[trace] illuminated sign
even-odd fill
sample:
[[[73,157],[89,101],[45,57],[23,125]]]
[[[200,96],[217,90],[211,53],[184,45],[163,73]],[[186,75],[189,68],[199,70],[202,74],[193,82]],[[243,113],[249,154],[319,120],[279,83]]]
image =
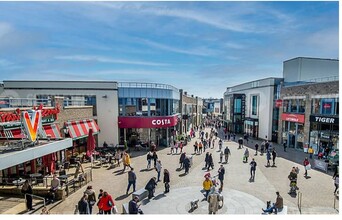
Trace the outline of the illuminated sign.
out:
[[[21,117],[22,123],[24,127],[28,139],[33,142],[36,141],[39,132],[42,128],[42,115],[41,110],[36,110],[38,111],[32,111],[31,116],[31,118],[29,112],[25,111],[23,111]]]

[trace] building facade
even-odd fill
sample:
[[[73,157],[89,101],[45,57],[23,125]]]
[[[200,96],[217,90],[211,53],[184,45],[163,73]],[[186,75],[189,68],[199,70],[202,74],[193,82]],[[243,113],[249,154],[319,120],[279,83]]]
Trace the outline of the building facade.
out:
[[[328,147],[329,149],[338,148],[339,130],[338,120],[339,104],[339,67],[338,60],[332,59],[298,57],[285,61],[283,65],[284,83],[281,89],[281,93],[279,103],[281,104],[280,113],[279,130],[281,135],[277,138],[279,143],[284,143],[289,147],[301,150],[306,150],[309,146],[313,147],[316,153],[323,148]]]
[[[13,99],[17,98],[45,100],[52,100],[51,97],[63,97],[63,104],[59,105],[65,109],[73,109],[79,106],[89,106],[92,110],[92,115],[75,115],[74,119],[66,122],[61,128],[66,128],[76,143],[80,137],[84,138],[87,134],[81,129],[93,123],[95,127],[106,128],[99,131],[97,143],[102,143],[105,141],[108,143],[118,143],[118,131],[117,127],[118,121],[118,90],[116,82],[108,81],[18,81],[14,80],[12,81],[3,81],[1,97],[9,97]]]
[[[118,122],[120,141],[122,145],[125,139],[129,145],[133,146],[139,142],[153,142],[158,146],[169,146],[169,142],[174,136],[179,126],[180,117],[179,110],[180,93],[178,89],[170,85],[153,83],[140,83],[129,82],[125,83],[119,83],[119,91],[118,95],[119,103],[119,113]]]
[[[275,100],[279,99],[281,78],[266,78],[238,85],[232,87],[228,87],[224,94],[223,109],[223,120],[229,132],[240,133],[246,133],[251,137],[275,141],[277,140],[278,124],[278,108],[275,104]]]

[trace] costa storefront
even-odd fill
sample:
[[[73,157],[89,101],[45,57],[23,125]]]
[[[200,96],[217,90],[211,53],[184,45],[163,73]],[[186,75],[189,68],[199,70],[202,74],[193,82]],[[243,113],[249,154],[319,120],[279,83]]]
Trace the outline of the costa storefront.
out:
[[[281,115],[282,125],[282,133],[283,141],[288,145],[286,146],[290,148],[303,149],[304,145],[304,126],[305,118],[304,114],[294,114],[284,113]]]
[[[180,114],[176,114],[171,116],[143,117],[139,117],[135,116],[131,117],[118,117],[118,126],[120,129],[120,136],[123,137],[123,140],[127,140],[130,146],[134,146],[136,144],[140,141],[143,143],[149,143],[154,142],[158,146],[169,146],[170,140],[174,139],[177,123],[178,125]]]

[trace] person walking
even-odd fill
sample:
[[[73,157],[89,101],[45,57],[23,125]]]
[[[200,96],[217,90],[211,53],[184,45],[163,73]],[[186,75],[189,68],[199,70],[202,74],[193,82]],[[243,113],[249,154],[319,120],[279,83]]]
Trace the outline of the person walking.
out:
[[[309,155],[309,158],[312,159],[314,151],[312,147],[309,147],[308,151]]]
[[[305,172],[304,176],[307,177],[307,170],[311,169],[311,166],[309,161],[307,157],[306,157],[303,162],[304,168],[305,168]]]
[[[334,178],[334,182],[335,188],[334,193],[336,196],[336,193],[339,188],[339,174],[337,174]]]
[[[156,167],[156,163],[157,163],[158,156],[155,150],[153,153],[153,154],[152,158],[154,162],[154,169]]]
[[[145,187],[145,188],[148,192],[149,193],[148,195],[148,199],[152,199],[150,198],[154,197],[154,195],[155,187],[157,186],[156,177],[152,177],[149,181]]]
[[[165,189],[164,193],[168,193],[170,188],[170,175],[168,170],[166,169],[164,169],[164,175],[163,180]]]
[[[211,170],[210,169],[210,166],[213,170],[214,168],[214,164],[213,160],[212,153],[209,153],[208,160],[208,164],[207,171]]]
[[[136,195],[129,203],[128,207],[129,211],[129,214],[143,214],[142,210],[140,209],[140,205],[138,205],[139,199],[138,195],[137,197]]]
[[[272,157],[273,165],[272,165],[274,168],[275,164],[275,160],[277,156],[277,153],[275,149],[273,149],[272,153]]]
[[[284,152],[286,152],[287,144],[287,142],[285,140],[283,143]]]
[[[243,148],[243,140],[241,136],[238,141],[238,145],[239,143],[238,148],[239,149]]]
[[[257,164],[254,159],[254,157],[250,163],[250,175],[251,175],[250,179],[254,181],[255,177],[255,173]]]
[[[130,168],[132,169],[128,172],[128,186],[126,191],[126,195],[127,195],[131,186],[132,184],[133,186],[133,192],[137,191],[136,190],[136,175],[134,171],[134,168]]]
[[[181,142],[179,142],[180,153],[182,153],[183,147],[183,143]]]
[[[101,198],[103,195],[103,189],[100,189],[99,191],[98,198],[98,202],[97,204],[99,211],[98,215],[99,214],[103,214],[103,210],[99,207],[99,202]]]
[[[222,150],[220,150],[220,159],[219,163],[222,163],[223,156],[224,154]]]
[[[115,204],[113,198],[112,200],[112,196],[108,194],[109,193],[105,191],[99,201],[99,208],[104,211],[102,212],[105,214],[111,214],[111,210],[113,206],[114,207]]]
[[[223,165],[221,163],[221,165],[218,171],[218,178],[220,181],[220,186],[219,191],[222,192],[223,188],[223,182],[225,173],[225,169]]]
[[[189,157],[185,156],[183,163],[184,168],[185,170],[185,174],[188,174],[189,172],[190,165],[190,161]]]
[[[220,139],[219,142],[219,149],[221,152],[222,146],[222,139]]]
[[[202,154],[203,145],[202,142],[199,142],[198,146],[199,150],[199,154]]]
[[[92,214],[92,210],[94,205],[95,205],[96,201],[96,197],[95,192],[92,187],[93,186],[87,186],[87,188],[85,192],[83,193],[87,195],[87,200],[89,208],[89,214]]]
[[[153,154],[150,150],[147,154],[147,169],[150,169],[151,167],[151,161],[153,158]]]
[[[160,180],[160,174],[162,169],[162,165],[160,160],[158,160],[155,167],[157,172],[157,182],[161,181]]]
[[[213,185],[212,181],[210,180],[209,176],[206,176],[204,181],[203,182],[203,190],[204,188],[206,195],[205,193],[205,198],[206,202],[208,200],[208,196],[211,188]]]
[[[212,147],[211,146],[212,141],[211,136],[208,141],[208,149]]]
[[[78,208],[79,214],[91,214],[90,211],[90,209],[88,201],[88,195],[86,194],[84,194],[78,203]]]
[[[266,141],[265,146],[266,153],[268,150],[269,152],[269,147],[270,145],[268,141]]]
[[[255,154],[256,157],[258,154],[258,150],[259,146],[256,142],[255,147],[255,151],[256,149]]]
[[[185,152],[181,154],[180,157],[179,161],[180,165],[180,169],[183,169],[183,163],[186,156]]]
[[[247,163],[248,163],[249,152],[248,148],[246,148],[244,154],[244,161],[242,162]]]
[[[269,167],[270,166],[271,154],[268,150],[266,155],[267,159],[267,167]]]
[[[205,156],[205,168],[207,169],[209,166],[209,154],[211,153],[207,152]]]
[[[265,141],[264,140],[261,144],[260,153],[261,156],[263,156],[264,152],[265,145]]]
[[[194,154],[197,154],[198,148],[198,143],[199,142],[195,141],[194,148]]]
[[[228,162],[229,156],[231,153],[230,154],[230,150],[227,145],[225,149],[224,148],[225,161],[226,165]]]
[[[32,194],[33,192],[31,184],[30,185],[29,180],[26,180],[23,185],[21,191],[25,196],[26,202],[26,206],[28,211],[34,210],[32,206]]]
[[[127,166],[128,167],[132,168],[131,165],[131,160],[129,154],[126,152],[124,152],[123,161],[124,168],[123,168],[122,172],[123,174]]]
[[[215,139],[213,139],[212,144],[212,149],[216,148],[215,147]]]

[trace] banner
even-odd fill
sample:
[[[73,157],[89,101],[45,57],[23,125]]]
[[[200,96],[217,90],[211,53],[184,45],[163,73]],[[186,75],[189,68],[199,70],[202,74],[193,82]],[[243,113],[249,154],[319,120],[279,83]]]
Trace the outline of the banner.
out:
[[[178,115],[172,115],[174,116],[170,116],[150,117],[137,117],[133,116],[129,117],[118,117],[118,122],[119,128],[163,128],[172,127],[178,124]]]

